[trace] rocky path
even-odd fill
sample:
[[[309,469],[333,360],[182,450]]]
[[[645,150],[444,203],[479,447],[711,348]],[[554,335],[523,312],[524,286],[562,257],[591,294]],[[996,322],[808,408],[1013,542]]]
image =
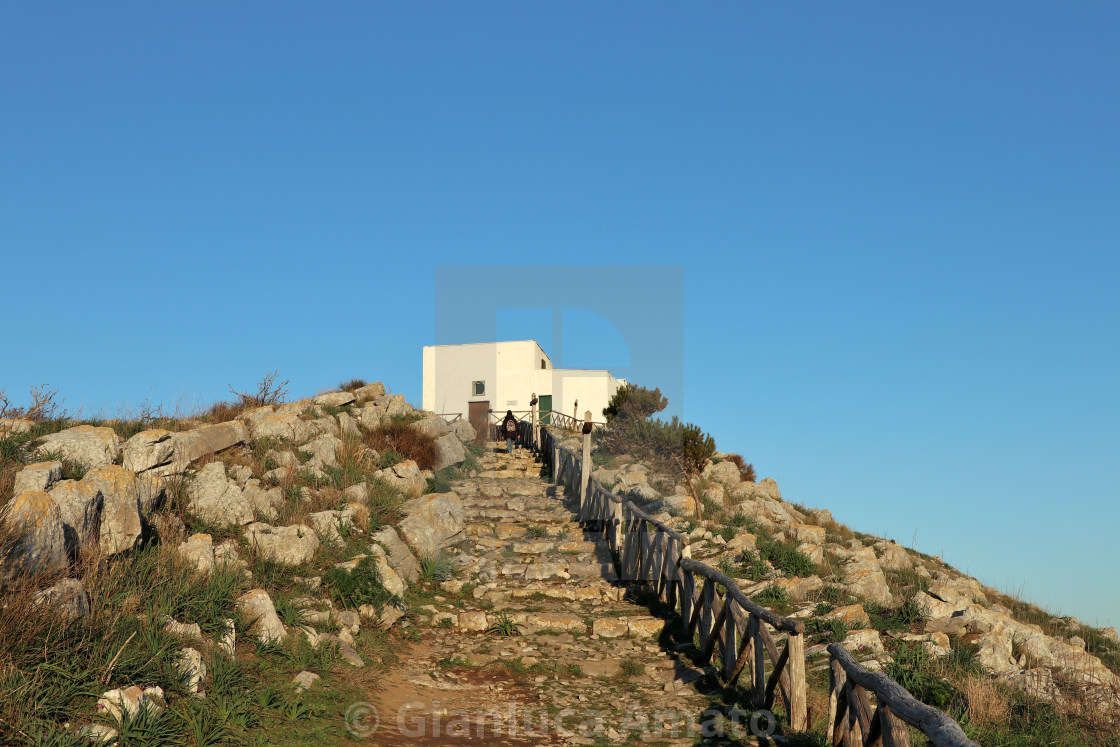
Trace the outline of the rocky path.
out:
[[[625,588],[614,582],[614,569],[604,544],[584,536],[572,512],[574,507],[540,476],[540,466],[526,453],[485,455],[480,474],[452,486],[464,503],[466,539],[451,550],[455,579],[444,581],[414,613],[423,637],[388,677],[376,700],[381,717],[376,744],[594,745],[629,744],[693,745],[697,741],[691,733],[710,701],[689,685],[703,674],[658,643],[664,622],[650,615],[648,609],[624,598]]]

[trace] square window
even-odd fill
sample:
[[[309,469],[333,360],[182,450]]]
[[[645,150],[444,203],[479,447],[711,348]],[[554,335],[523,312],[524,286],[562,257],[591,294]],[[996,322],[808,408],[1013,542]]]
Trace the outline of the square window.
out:
[[[472,388],[473,396],[481,396],[485,395],[485,381],[473,381],[472,384]]]

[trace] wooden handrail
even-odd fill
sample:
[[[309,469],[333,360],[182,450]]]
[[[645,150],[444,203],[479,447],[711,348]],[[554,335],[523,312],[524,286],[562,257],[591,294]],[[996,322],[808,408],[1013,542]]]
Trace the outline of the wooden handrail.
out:
[[[832,662],[832,671],[829,704],[829,741],[835,744],[843,738],[844,745],[852,742],[853,732],[857,729],[862,740],[859,744],[870,743],[879,735],[884,745],[909,745],[909,739],[900,721],[920,729],[936,747],[980,747],[976,743],[968,739],[958,723],[947,714],[917,700],[904,688],[881,672],[871,672],[861,666],[841,644],[833,643],[826,646]],[[878,707],[873,713],[865,690],[875,692]]]
[[[807,694],[805,671],[804,623],[775,613],[750,600],[729,577],[703,563],[690,558],[690,538],[643,511],[632,500],[615,495],[589,474],[591,467],[583,457],[560,445],[550,426],[541,426],[537,447],[550,466],[553,480],[581,495],[580,518],[590,531],[603,533],[610,551],[618,558],[621,580],[649,584],[652,591],[673,609],[680,609],[681,632],[690,638],[698,631],[700,642],[699,661],[706,665],[717,653],[720,661],[719,676],[730,686],[746,671],[750,670],[750,700],[756,708],[769,708],[780,689],[792,730],[808,729]],[[788,634],[783,648],[780,652],[765,625]],[[767,678],[766,661],[769,656],[772,672]],[[580,484],[587,484],[586,494],[577,489]],[[703,579],[703,589],[698,588],[696,577]]]
[[[680,568],[703,576],[725,587],[728,595],[735,599],[736,603],[743,608],[766,622],[776,629],[784,632],[802,634],[806,628],[802,621],[781,616],[749,599],[739,588],[735,581],[719,571],[701,562],[689,558],[680,560]]]

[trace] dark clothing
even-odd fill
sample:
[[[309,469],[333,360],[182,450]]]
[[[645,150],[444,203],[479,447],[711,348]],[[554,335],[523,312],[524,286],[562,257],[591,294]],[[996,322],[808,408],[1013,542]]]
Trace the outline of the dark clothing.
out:
[[[499,437],[502,439],[516,439],[519,434],[519,422],[510,410],[501,423]]]

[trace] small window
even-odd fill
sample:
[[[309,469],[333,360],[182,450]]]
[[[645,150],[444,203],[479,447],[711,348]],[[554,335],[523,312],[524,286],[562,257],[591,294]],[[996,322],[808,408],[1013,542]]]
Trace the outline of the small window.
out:
[[[485,395],[485,381],[472,381],[472,390],[473,396],[481,396]]]
[[[542,370],[546,369],[546,364],[545,360],[542,359],[541,362],[541,368]]]

